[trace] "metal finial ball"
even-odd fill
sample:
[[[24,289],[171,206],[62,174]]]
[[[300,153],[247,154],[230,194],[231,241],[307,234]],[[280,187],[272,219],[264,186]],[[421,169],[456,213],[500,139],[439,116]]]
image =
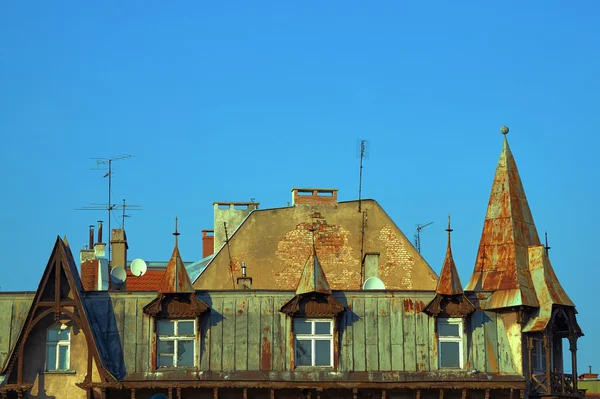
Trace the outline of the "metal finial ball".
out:
[[[505,135],[509,132],[509,128],[507,126],[503,126],[500,128],[500,132],[504,135]]]

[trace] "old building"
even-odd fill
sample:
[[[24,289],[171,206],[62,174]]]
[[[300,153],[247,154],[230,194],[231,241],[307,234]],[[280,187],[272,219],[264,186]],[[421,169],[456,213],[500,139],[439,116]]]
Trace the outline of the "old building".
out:
[[[174,249],[167,266],[155,265],[141,278],[130,271],[125,231],[111,231],[114,256],[109,266],[100,234],[96,244],[90,231],[90,249],[81,252],[81,277],[67,241],[58,237],[36,292],[0,294],[0,398],[339,398],[499,398],[578,397],[576,362],[578,338],[583,335],[577,323],[575,307],[559,283],[533,221],[514,158],[505,138],[496,170],[473,274],[463,289],[452,255],[450,222],[445,259],[439,277],[375,200],[338,202],[336,189],[293,189],[291,207],[259,210],[258,203],[215,203],[215,231],[204,231],[205,257],[198,262],[184,263],[175,237]],[[122,285],[108,280],[108,268],[125,267],[129,277]],[[572,365],[573,374],[563,373],[563,363]]]

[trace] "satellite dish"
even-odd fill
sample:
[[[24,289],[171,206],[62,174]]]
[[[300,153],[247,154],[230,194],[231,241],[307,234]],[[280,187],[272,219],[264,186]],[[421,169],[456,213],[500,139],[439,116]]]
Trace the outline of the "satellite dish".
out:
[[[132,274],[137,277],[141,277],[142,276],[146,273],[147,269],[147,265],[145,261],[139,258],[132,260],[130,267]]]
[[[370,277],[364,282],[363,286],[363,290],[382,290],[387,289],[382,281],[382,280],[376,277]]]
[[[124,283],[126,279],[127,275],[125,270],[122,266],[117,266],[112,269],[110,276],[111,276],[111,280],[114,284],[118,284],[119,285]]]

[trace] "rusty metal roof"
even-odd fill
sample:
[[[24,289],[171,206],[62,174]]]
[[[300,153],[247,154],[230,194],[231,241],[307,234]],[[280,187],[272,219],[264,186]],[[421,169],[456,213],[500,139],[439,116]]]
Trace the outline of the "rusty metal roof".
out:
[[[446,254],[442,268],[439,281],[436,289],[436,293],[442,295],[455,295],[462,294],[463,290],[452,254],[451,245],[451,234],[452,230],[450,227],[450,219],[449,217],[447,233],[448,231],[448,242]]]
[[[529,248],[529,267],[540,304],[540,308],[538,314],[528,322],[523,331],[526,332],[539,332],[545,329],[551,318],[554,305],[574,306],[574,304],[563,289],[558,280],[551,265],[546,249],[541,245],[537,246],[533,246]]]
[[[171,258],[166,269],[158,293],[191,293],[195,292],[179,252],[177,245],[176,244]]]
[[[537,307],[539,304],[528,266],[528,246],[541,245],[515,161],[505,136],[494,179],[473,275],[467,285],[466,290],[486,290],[495,291],[489,303],[489,308],[499,308],[523,305]]]
[[[332,293],[325,275],[314,249],[313,250],[312,254],[308,257],[296,290],[296,295],[298,295],[315,292],[325,294],[330,294]]]

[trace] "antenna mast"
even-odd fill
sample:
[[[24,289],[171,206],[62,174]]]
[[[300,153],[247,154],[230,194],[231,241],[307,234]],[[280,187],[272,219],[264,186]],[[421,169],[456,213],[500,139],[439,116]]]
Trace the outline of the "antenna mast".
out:
[[[369,142],[363,139],[359,139],[359,147],[357,148],[360,161],[359,180],[358,201],[359,203],[358,208],[358,212],[362,212],[362,181],[363,163],[363,159],[368,159],[369,153]]]
[[[421,249],[420,234],[421,230],[426,227],[432,224],[434,222],[430,222],[423,225],[418,224],[416,228],[415,241],[415,246],[419,253],[421,253]]]
[[[96,160],[96,170],[103,170],[98,166],[103,165],[107,165],[108,171],[103,177],[108,177],[108,203],[105,205],[98,205],[75,209],[78,210],[90,210],[105,209],[108,213],[108,255],[109,263],[111,258],[111,218],[113,209],[118,209],[118,205],[112,203],[112,162],[121,160],[133,157],[127,154],[122,156],[107,158],[91,158]],[[123,221],[125,216],[125,207],[128,206],[132,211],[137,207],[140,209],[137,205],[127,205],[123,199]]]
[[[229,266],[232,280],[233,288],[234,290],[235,288],[235,284],[233,272],[233,263],[230,250],[229,239],[226,222],[224,222],[224,228],[226,239],[226,243],[228,252],[229,260]]]

